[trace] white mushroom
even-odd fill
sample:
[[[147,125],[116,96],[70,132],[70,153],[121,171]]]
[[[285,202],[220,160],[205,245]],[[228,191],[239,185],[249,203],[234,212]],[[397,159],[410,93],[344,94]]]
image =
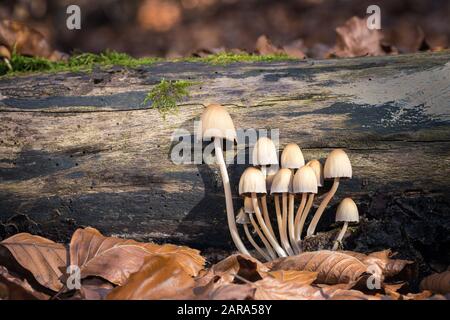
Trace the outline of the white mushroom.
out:
[[[258,197],[266,194],[266,184],[264,176],[260,170],[254,167],[248,167],[243,173],[240,179],[239,184],[239,194],[245,196],[250,196],[252,200],[253,206],[256,216],[258,222],[264,234],[274,249],[281,258],[287,256],[285,251],[281,247],[274,236],[270,232],[262,216],[261,211],[259,207],[258,201]]]
[[[335,220],[337,222],[344,222],[344,224],[334,243],[332,250],[337,250],[345,234],[348,227],[349,222],[359,222],[359,214],[358,209],[354,201],[350,198],[346,198],[342,200],[337,209]]]
[[[334,179],[332,187],[325,197],[322,201],[313,218],[307,230],[307,236],[313,235],[315,231],[317,225],[326,207],[338,189],[339,183],[340,178],[352,178],[352,169],[350,161],[346,153],[341,149],[336,149],[331,152],[326,161],[324,168],[324,179]]]
[[[291,242],[296,242],[297,252],[301,252],[298,242],[300,241],[304,223],[309,212],[305,206],[308,194],[310,195],[309,199],[313,199],[314,195],[318,192],[318,188],[316,176],[314,170],[308,166],[304,166],[298,170],[294,176],[293,181],[293,193],[302,195],[301,203],[297,211],[295,218],[293,222],[294,227],[290,230]]]
[[[259,166],[266,180],[267,185],[267,170],[273,166],[278,167],[278,156],[277,149],[274,143],[270,138],[266,137],[260,137],[255,144],[253,149],[252,156],[252,162],[254,166]],[[273,236],[275,237],[268,210],[266,197],[265,195],[261,197],[262,209],[265,222]]]
[[[250,255],[239,236],[235,220],[230,183],[228,174],[222,151],[222,139],[234,141],[236,138],[236,131],[232,120],[228,112],[223,106],[216,104],[211,104],[205,108],[201,116],[201,135],[202,139],[214,139],[214,143],[216,159],[219,166],[224,189],[228,224],[233,242],[239,251],[244,254]]]
[[[289,243],[287,232],[287,227],[288,195],[291,190],[292,180],[293,175],[291,169],[284,168],[280,169],[274,177],[271,187],[271,194],[274,196],[277,219],[279,230],[280,237],[283,248],[287,251],[289,255],[293,255],[294,253]],[[280,207],[280,194],[282,197],[282,213]]]

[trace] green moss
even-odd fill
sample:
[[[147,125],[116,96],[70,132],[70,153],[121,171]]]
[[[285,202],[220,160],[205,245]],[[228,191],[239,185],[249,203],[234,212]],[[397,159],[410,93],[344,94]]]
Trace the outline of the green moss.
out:
[[[12,70],[9,70],[5,62],[0,61],[0,75],[15,75],[33,72],[66,72],[91,71],[94,66],[107,67],[115,65],[133,68],[144,65],[150,65],[159,61],[177,62],[181,61],[207,63],[215,65],[224,65],[239,62],[270,62],[275,61],[296,60],[286,55],[256,55],[243,53],[239,54],[227,53],[221,53],[199,58],[186,58],[171,60],[165,60],[153,57],[134,58],[124,53],[120,53],[113,51],[107,51],[99,54],[87,53],[76,54],[71,56],[68,61],[59,61],[55,62],[47,59],[36,57],[29,57],[18,55],[13,53],[11,61]]]
[[[36,57],[29,57],[18,55],[13,53],[11,61],[12,70],[9,70],[5,62],[0,62],[0,75],[14,75],[33,72],[60,72],[69,71],[73,72],[80,71],[90,71],[95,66],[106,67],[115,65],[129,67],[137,67],[143,65],[150,65],[160,59],[149,57],[143,58],[134,58],[126,54],[112,51],[108,51],[99,54],[87,53],[75,54],[68,59],[68,61],[51,61],[47,59]]]
[[[192,82],[186,81],[184,80],[168,81],[163,79],[159,84],[152,88],[152,89],[147,95],[143,103],[147,104],[151,101],[151,107],[158,110],[165,120],[167,114],[172,113],[176,113],[179,109],[178,103],[182,101],[184,98],[189,96],[188,88],[196,83]]]
[[[271,62],[276,61],[297,60],[284,54],[268,55],[256,55],[244,53],[237,54],[229,53],[219,53],[217,54],[211,55],[204,57],[194,58],[185,58],[179,59],[179,61],[198,62],[202,62],[211,64],[216,65],[224,65],[232,63],[243,62]]]

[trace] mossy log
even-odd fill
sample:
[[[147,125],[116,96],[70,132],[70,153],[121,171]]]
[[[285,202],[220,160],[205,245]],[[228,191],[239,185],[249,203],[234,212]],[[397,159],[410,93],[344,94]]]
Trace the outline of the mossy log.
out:
[[[359,206],[362,222],[344,242],[348,249],[364,251],[391,248],[408,258],[427,262],[426,267],[436,269],[449,264],[450,230],[450,52],[317,61],[310,60],[263,63],[236,63],[225,65],[185,62],[174,63],[164,62],[132,69],[116,67],[88,72],[27,75],[0,78],[0,238],[21,231],[38,233],[58,241],[67,241],[76,227],[90,225],[106,234],[145,240],[186,244],[211,253],[234,250],[227,228],[223,191],[217,167],[205,165],[176,165],[170,160],[171,136],[174,129],[183,128],[193,132],[193,120],[198,118],[205,104],[216,101],[227,106],[237,128],[280,129],[280,145],[295,141],[300,145],[307,160],[317,158],[323,161],[332,148],[346,148],[353,165],[354,178],[343,182],[318,227],[319,231],[336,230],[333,221],[336,203],[345,196],[353,196]],[[193,81],[190,97],[179,105],[180,111],[163,119],[158,111],[142,104],[146,94],[163,79]],[[235,186],[246,165],[230,165],[231,182]],[[236,209],[242,205],[235,187],[234,191]]]

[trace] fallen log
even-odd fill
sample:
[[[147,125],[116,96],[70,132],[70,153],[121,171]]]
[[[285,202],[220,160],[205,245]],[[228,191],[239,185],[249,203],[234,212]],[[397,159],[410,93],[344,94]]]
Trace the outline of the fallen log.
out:
[[[407,258],[423,260],[430,264],[449,264],[450,198],[449,158],[450,154],[450,52],[317,61],[309,60],[262,63],[237,63],[222,65],[188,62],[163,62],[132,69],[117,67],[86,72],[26,75],[0,78],[0,238],[22,231],[37,233],[57,241],[67,241],[77,226],[93,226],[106,234],[145,240],[185,244],[213,253],[234,250],[227,228],[224,199],[218,168],[204,164],[176,165],[170,159],[173,130],[182,128],[193,132],[193,121],[198,118],[205,104],[213,101],[226,105],[237,128],[280,129],[280,146],[293,142],[300,144],[306,160],[316,158],[324,160],[332,148],[346,148],[353,165],[354,177],[342,184],[318,227],[319,232],[332,230],[336,205],[344,196],[352,196],[359,205],[362,222],[344,242],[348,249],[363,251],[391,248]],[[146,94],[163,79],[194,81],[190,96],[179,105],[180,111],[163,119],[157,111],[143,104]],[[236,209],[242,205],[237,194],[237,183],[245,165],[229,165]]]

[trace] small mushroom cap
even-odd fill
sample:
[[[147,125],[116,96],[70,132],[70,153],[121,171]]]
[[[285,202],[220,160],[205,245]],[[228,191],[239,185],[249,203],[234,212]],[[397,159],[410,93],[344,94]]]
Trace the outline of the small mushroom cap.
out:
[[[305,165],[304,157],[300,148],[297,144],[293,143],[288,143],[290,144],[286,145],[281,155],[281,168],[297,169]]]
[[[293,174],[291,170],[286,168],[281,168],[275,175],[272,182],[271,189],[271,194],[278,193],[287,193],[291,192],[292,188],[292,184]]]
[[[274,176],[275,176],[279,169],[279,165],[272,165],[267,167],[266,176],[266,186],[268,190],[270,190]]]
[[[337,222],[359,222],[359,216],[358,209],[354,201],[350,198],[346,198],[342,200],[337,209],[335,220]]]
[[[266,182],[263,173],[258,169],[254,167],[250,167],[245,170],[241,176],[239,183],[239,195],[251,196],[252,193],[256,193],[257,195],[261,195],[266,194]]]
[[[324,168],[324,179],[337,178],[352,178],[352,167],[349,159],[346,153],[341,149],[334,149],[329,155],[326,160]]]
[[[306,165],[312,168],[313,169],[317,179],[317,185],[318,187],[322,187],[324,182],[323,169],[323,167],[319,160],[314,159],[314,160],[309,161]]]
[[[267,165],[278,164],[278,158],[277,149],[274,143],[270,138],[266,137],[260,137],[255,144],[253,150],[252,159],[253,165],[262,165],[266,166]]]
[[[254,209],[253,204],[251,197],[245,197],[244,200],[244,209],[245,213],[251,214],[254,213]]]
[[[232,120],[226,108],[218,104],[211,104],[206,107],[201,116],[201,137],[203,140],[212,138],[216,137],[232,141],[236,139],[237,134]]]
[[[11,53],[9,49],[5,46],[4,45],[0,45],[0,57],[5,58],[9,60],[11,60]]]
[[[295,174],[293,180],[293,193],[312,193],[316,194],[318,191],[317,179],[314,171],[311,167],[307,166],[302,166]]]
[[[241,208],[236,218],[236,223],[241,224],[249,224],[250,222],[249,215],[245,211],[243,208]]]

